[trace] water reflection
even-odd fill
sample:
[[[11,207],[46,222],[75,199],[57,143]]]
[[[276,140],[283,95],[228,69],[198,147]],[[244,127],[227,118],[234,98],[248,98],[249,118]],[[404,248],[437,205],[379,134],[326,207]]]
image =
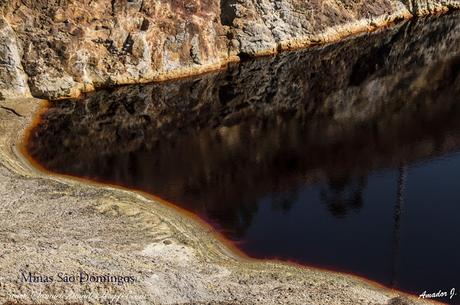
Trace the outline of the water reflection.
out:
[[[337,44],[234,65],[226,71],[167,83],[125,87],[93,93],[81,100],[53,102],[32,134],[28,147],[30,155],[52,171],[120,184],[150,192],[191,210],[210,222],[249,254],[258,257],[277,257],[361,274],[386,284],[417,292],[459,285],[458,197],[458,174],[460,158],[455,152],[460,149],[460,76],[460,19],[458,14],[439,18],[405,23],[392,29]]]
[[[392,280],[392,286],[397,288],[398,272],[399,257],[400,247],[400,236],[401,216],[404,200],[404,194],[406,183],[407,171],[408,171],[406,166],[401,166],[399,169],[398,185],[397,190],[397,195],[396,204],[394,210],[394,225],[393,246],[392,261],[393,259]]]
[[[360,176],[355,179],[349,176],[343,176],[341,177],[329,179],[326,187],[322,187],[320,192],[321,200],[328,208],[331,214],[337,217],[345,217],[350,210],[358,212],[363,204],[363,191],[366,185],[367,177],[363,176]]]

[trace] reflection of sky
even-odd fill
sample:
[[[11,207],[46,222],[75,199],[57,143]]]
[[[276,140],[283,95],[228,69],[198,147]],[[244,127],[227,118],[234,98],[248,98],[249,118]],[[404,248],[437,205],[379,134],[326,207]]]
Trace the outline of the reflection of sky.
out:
[[[394,211],[397,198],[399,170],[395,169],[378,171],[369,175],[362,194],[364,205],[359,209],[348,209],[347,214],[338,217],[329,212],[320,194],[328,186],[321,184],[306,186],[302,185],[284,193],[273,193],[261,198],[259,208],[245,237],[245,243],[241,246],[255,256],[266,256],[269,252],[274,257],[281,257],[325,267],[333,267],[366,275],[387,284],[393,283],[392,272],[393,265],[397,263],[396,283],[407,289],[412,289],[417,292],[424,289],[449,289],[460,283],[460,264],[458,260],[460,251],[459,204],[460,187],[458,177],[460,166],[460,155],[459,153],[410,166],[407,173],[402,210],[400,233],[399,255],[394,253]],[[284,199],[284,205],[291,205],[290,209],[280,208],[280,201]]]

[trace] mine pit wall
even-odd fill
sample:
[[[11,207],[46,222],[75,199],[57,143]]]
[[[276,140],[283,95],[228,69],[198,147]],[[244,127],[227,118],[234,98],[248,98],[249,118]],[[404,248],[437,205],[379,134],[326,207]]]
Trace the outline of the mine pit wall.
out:
[[[10,98],[31,96],[49,99],[58,99],[77,96],[84,92],[111,85],[140,83],[180,77],[220,68],[230,61],[238,61],[240,57],[266,55],[316,44],[334,41],[358,32],[369,31],[401,19],[443,12],[460,7],[460,0],[277,0],[130,0],[24,0],[0,0],[0,98]]]

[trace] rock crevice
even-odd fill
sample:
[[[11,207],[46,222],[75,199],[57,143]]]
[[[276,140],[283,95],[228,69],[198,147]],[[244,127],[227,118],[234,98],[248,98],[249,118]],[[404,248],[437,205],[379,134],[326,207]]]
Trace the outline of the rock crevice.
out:
[[[21,97],[30,95],[29,88],[27,82],[27,76],[24,72],[21,60],[22,54],[22,50],[21,46],[18,42],[15,33],[6,20],[0,16],[0,97],[8,98],[9,97]]]

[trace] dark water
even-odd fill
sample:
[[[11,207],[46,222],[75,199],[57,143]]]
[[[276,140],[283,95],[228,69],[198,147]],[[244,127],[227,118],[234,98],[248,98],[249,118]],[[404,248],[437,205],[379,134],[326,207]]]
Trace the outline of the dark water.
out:
[[[415,293],[460,290],[460,15],[448,15],[443,17],[400,24],[396,28],[336,44],[235,65],[224,71],[166,83],[104,90],[88,95],[84,99],[53,102],[33,131],[27,147],[30,155],[51,171],[114,183],[150,192],[194,212],[209,222],[252,257],[277,258],[359,274],[387,285]],[[447,302],[458,303],[460,298],[456,296]]]

